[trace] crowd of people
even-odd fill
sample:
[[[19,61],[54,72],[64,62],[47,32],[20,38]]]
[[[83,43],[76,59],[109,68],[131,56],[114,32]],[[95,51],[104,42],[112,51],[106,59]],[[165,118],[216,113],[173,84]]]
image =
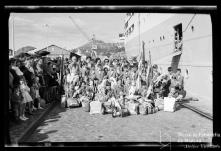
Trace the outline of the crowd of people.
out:
[[[102,61],[99,57],[94,59],[89,56],[84,60],[74,54],[70,56],[70,60],[65,62],[64,69],[63,86],[65,94],[63,96],[62,101],[66,108],[77,107],[84,107],[85,111],[92,113],[90,114],[97,113],[103,113],[101,114],[111,113],[113,117],[122,116],[132,114],[147,114],[154,113],[163,109],[163,101],[164,97],[172,97],[176,99],[176,101],[181,101],[186,96],[186,92],[184,89],[184,78],[181,74],[181,69],[177,68],[175,72],[172,67],[168,67],[168,73],[160,73],[157,64],[152,65],[147,61],[132,59],[129,60],[125,58],[111,59],[106,58]],[[95,110],[95,106],[99,106]],[[98,110],[100,111],[93,111]]]
[[[25,58],[11,58],[9,61],[9,112],[12,117],[15,121],[25,121],[28,119],[27,115],[32,116],[35,111],[44,109],[45,105],[59,98],[59,90],[60,64],[60,60],[58,59],[51,60],[51,59],[45,57],[33,58],[23,57]]]
[[[168,67],[168,73],[161,73],[156,64],[152,65],[147,61],[138,61],[135,59],[128,60],[124,57],[113,59],[107,59],[101,60],[99,57],[94,59],[89,56],[84,60],[79,56],[71,52],[70,58],[63,61],[59,58],[53,60],[48,57],[16,59],[11,57],[9,64],[9,110],[15,120],[20,120],[24,121],[28,119],[27,114],[32,115],[37,110],[41,110],[45,105],[55,100],[60,100],[67,108],[76,107],[84,107],[85,111],[89,112],[93,114],[93,105],[99,105],[101,114],[111,113],[113,117],[134,114],[145,114],[154,113],[163,109],[163,101],[164,97],[172,97],[179,101],[185,97],[186,93],[184,89],[184,78],[181,74],[181,70],[177,68],[175,73],[171,67]],[[61,95],[63,96],[61,101]]]

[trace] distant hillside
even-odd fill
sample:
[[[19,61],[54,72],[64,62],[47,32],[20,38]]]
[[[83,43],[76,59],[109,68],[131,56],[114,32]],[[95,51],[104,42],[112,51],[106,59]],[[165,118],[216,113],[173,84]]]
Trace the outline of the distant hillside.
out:
[[[90,51],[92,48],[92,46],[93,44],[97,46],[97,50],[95,50],[97,53],[97,55],[100,55],[109,57],[114,54],[122,52],[125,52],[125,48],[124,48],[123,44],[113,43],[106,43],[100,40],[94,40],[94,42],[91,41],[71,51],[73,52],[77,52],[78,49],[80,49],[82,54],[87,55],[85,56],[89,56],[90,55]]]

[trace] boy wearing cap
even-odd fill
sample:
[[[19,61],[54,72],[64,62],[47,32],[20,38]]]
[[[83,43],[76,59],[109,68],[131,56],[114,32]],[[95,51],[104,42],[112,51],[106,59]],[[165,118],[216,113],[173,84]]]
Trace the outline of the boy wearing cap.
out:
[[[177,81],[179,84],[179,89],[182,90],[184,89],[184,78],[181,74],[181,70],[182,69],[178,68],[176,74]]]

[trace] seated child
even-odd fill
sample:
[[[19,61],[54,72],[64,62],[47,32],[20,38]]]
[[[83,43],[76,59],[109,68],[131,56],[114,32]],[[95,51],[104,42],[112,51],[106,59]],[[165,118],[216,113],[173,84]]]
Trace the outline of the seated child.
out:
[[[133,80],[131,83],[131,85],[128,92],[128,98],[131,98],[136,99],[138,97],[138,93],[136,85],[136,82]]]
[[[112,100],[110,99],[115,98],[114,90],[111,88],[111,84],[108,80],[106,83],[105,92],[104,90],[105,96],[106,96],[104,101],[106,102]]]
[[[126,78],[125,76],[124,83],[124,92],[127,96],[129,93],[129,89],[131,82],[130,77],[128,75]]]
[[[113,89],[115,93],[115,95],[118,99],[119,95],[119,92],[123,92],[124,90],[123,83],[122,85],[122,80],[118,80],[114,88]]]
[[[176,87],[171,87],[170,90],[170,94],[169,92],[168,97],[172,97],[176,99],[176,101],[181,101],[184,97],[185,93],[184,95],[180,90],[179,92],[179,86],[174,86]]]
[[[115,107],[117,107],[119,109],[125,108],[125,104],[127,100],[126,99],[124,94],[123,91],[120,91],[118,96],[116,100],[117,101],[113,101],[115,102],[113,103]]]

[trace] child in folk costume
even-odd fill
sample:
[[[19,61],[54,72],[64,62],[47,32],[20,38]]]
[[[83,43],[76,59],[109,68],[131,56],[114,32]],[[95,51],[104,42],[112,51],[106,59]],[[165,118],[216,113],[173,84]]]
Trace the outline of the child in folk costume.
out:
[[[22,77],[20,80],[20,88],[23,99],[21,110],[21,114],[24,120],[25,119],[29,119],[27,118],[26,118],[24,112],[25,114],[25,108],[26,104],[28,104],[29,114],[32,114],[31,105],[33,101],[33,100],[29,93],[30,91],[30,89],[27,85],[24,79]]]
[[[110,81],[106,81],[104,91],[104,93],[102,93],[100,99],[101,97],[100,102],[104,103],[103,104],[104,110],[106,113],[112,113],[112,103],[115,99],[115,95],[113,89],[111,87],[111,83]]]
[[[134,81],[137,80],[138,76],[138,73],[136,64],[135,63],[132,67],[131,66],[132,70],[130,73],[130,79]]]
[[[44,109],[40,106],[40,102],[41,98],[39,94],[39,90],[40,86],[39,79],[38,77],[35,77],[33,84],[31,88],[31,94],[33,99],[37,101],[37,109]]]
[[[131,83],[130,89],[129,87],[128,95],[131,96],[135,95],[137,91],[136,83],[137,82],[133,81]]]
[[[117,82],[117,83],[113,89],[115,93],[115,96],[118,97],[119,96],[119,92],[123,92],[124,91],[123,80],[119,79]]]
[[[82,93],[81,85],[80,81],[78,81],[75,86],[74,89],[73,96],[72,97],[76,99],[77,99],[78,103],[79,101],[80,96]]]
[[[111,101],[112,98],[115,98],[115,94],[113,89],[111,89],[111,84],[108,80],[106,83],[105,92],[104,92],[106,97],[105,102],[110,101]]]
[[[128,76],[129,77],[125,77],[124,82],[124,92],[127,96],[129,94],[129,90],[131,83],[130,77]]]
[[[79,80],[77,81],[70,86],[70,89],[67,101],[67,107],[80,107],[81,103],[79,97],[80,99],[80,94],[82,93],[81,88],[81,83]]]
[[[73,63],[71,67],[70,65],[70,80],[69,78],[70,82],[76,83],[75,82],[79,79],[80,73],[79,65],[76,63],[74,63],[74,65]]]
[[[83,81],[81,83],[81,89],[80,87],[81,91],[80,89],[81,93],[79,93],[79,102],[81,102],[81,104],[84,100],[88,100],[89,102],[89,99],[87,95],[87,92],[86,87],[87,89],[86,83],[87,82]]]
[[[123,92],[124,91],[120,91],[118,96],[117,99],[113,100],[112,103],[113,108],[112,111],[113,109],[112,113],[112,117],[122,116],[122,118],[124,113],[125,115],[125,111],[126,109],[128,113],[128,111],[126,107],[126,101],[125,96]]]
[[[103,78],[103,70],[101,65],[100,63],[97,67],[96,76],[98,80],[98,84],[100,84],[102,82]]]
[[[115,69],[113,65],[110,65],[110,67],[108,73],[109,78],[112,77],[114,77],[115,73]]]
[[[67,75],[68,91],[68,97],[72,97],[74,92],[74,89],[76,88],[74,88],[76,84],[79,80],[80,78],[79,74],[80,74],[79,70],[79,66],[75,63],[73,64],[71,65],[73,66],[69,66],[70,68],[70,72],[71,70],[70,74]]]
[[[116,72],[115,72],[113,77],[118,81],[118,80],[123,78],[123,76],[120,65],[119,64],[116,68]]]
[[[119,95],[117,96],[115,100],[114,99],[112,103],[113,105],[113,106],[117,108],[119,110],[123,109],[124,108],[125,108],[126,101],[127,101],[123,92],[124,91],[119,91]]]

